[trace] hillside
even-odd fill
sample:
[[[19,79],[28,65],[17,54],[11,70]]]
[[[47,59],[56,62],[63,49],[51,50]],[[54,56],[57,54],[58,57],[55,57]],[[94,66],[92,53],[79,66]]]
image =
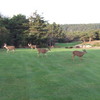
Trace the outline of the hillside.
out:
[[[60,26],[66,31],[70,32],[77,31],[81,31],[94,30],[100,29],[100,23],[97,23],[93,24],[65,24]]]

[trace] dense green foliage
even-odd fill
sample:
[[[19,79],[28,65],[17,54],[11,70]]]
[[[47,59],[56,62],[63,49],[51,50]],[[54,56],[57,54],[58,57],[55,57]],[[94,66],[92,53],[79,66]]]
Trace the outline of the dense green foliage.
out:
[[[67,41],[79,40],[79,39],[85,42],[85,41],[100,40],[100,24],[64,24],[66,25],[61,25],[61,26],[63,30],[66,35]]]
[[[33,43],[34,41],[35,43],[38,42],[38,43],[46,39],[48,35],[47,33],[48,31],[47,27],[47,23],[48,22],[44,21],[43,16],[42,18],[39,14],[38,15],[36,11],[29,19],[30,20],[29,23],[29,35],[30,39],[28,39],[32,41],[29,41]],[[37,40],[38,40],[38,41],[37,42]]]
[[[99,62],[100,54],[100,50],[87,50],[88,54],[84,55],[82,62],[78,57],[76,57],[74,63],[72,60],[72,53],[73,49],[69,49],[61,48],[59,49],[52,49],[49,53],[48,51],[47,56],[40,55],[40,57],[37,56],[37,54],[36,50],[26,49],[17,49],[15,53],[10,52],[8,53],[7,54],[5,50],[0,50],[0,100],[99,100],[100,98],[100,60]]]
[[[16,46],[17,47],[21,44],[23,44],[24,38],[25,40],[24,35],[26,30],[28,30],[28,25],[27,27],[28,19],[25,19],[27,18],[23,15],[20,14],[16,16],[11,17],[13,18],[9,18],[1,17],[0,20],[1,18],[0,23],[3,23],[1,24],[0,25],[0,31],[1,29],[0,34],[0,39],[2,39],[1,41],[1,45],[0,46],[2,46],[6,41],[6,43],[11,45],[12,44]],[[3,35],[3,38],[2,37]]]
[[[93,24],[67,24],[61,25],[65,31],[66,30],[70,32],[71,31],[75,32],[73,31],[85,31],[92,30],[96,30],[100,29],[100,23],[96,24],[95,23]]]
[[[14,45],[17,47],[20,47],[25,46],[29,43],[36,44],[41,45],[39,44],[44,44],[53,45],[55,41],[58,41],[62,39],[62,30],[60,26],[61,25],[55,24],[57,23],[50,24],[46,21],[45,21],[43,17],[42,17],[36,12],[34,12],[33,15],[28,18],[26,18],[26,16],[20,14],[16,15],[15,14],[12,18],[8,18],[1,16],[0,17],[0,40],[1,44],[0,42],[0,47],[6,42],[7,44]]]
[[[0,15],[0,47],[2,47],[4,43],[7,43],[9,45],[13,45],[17,47],[23,47],[27,46],[28,43],[30,43],[43,46],[44,45],[51,46],[55,44],[57,42],[63,43],[77,41],[81,41],[86,42],[84,41],[100,40],[100,24],[74,24],[66,25],[68,24],[62,25],[56,24],[55,22],[51,24],[47,21],[40,15],[36,12],[34,12],[33,15],[28,18],[24,15],[19,14],[14,16],[10,18]]]

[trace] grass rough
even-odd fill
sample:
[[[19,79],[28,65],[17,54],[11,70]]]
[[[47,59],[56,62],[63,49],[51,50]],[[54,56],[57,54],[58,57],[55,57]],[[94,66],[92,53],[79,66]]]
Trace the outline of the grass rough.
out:
[[[82,61],[77,57],[75,57],[75,61],[73,63],[72,56],[72,51],[76,49],[54,48],[56,49],[50,49],[52,50],[47,53],[47,56],[41,54],[39,58],[36,50],[26,49],[16,49],[15,53],[12,52],[6,53],[6,51],[2,49],[0,51],[0,100],[100,100],[100,60],[99,62],[100,56],[100,50],[87,50],[88,53],[83,56],[83,60]]]

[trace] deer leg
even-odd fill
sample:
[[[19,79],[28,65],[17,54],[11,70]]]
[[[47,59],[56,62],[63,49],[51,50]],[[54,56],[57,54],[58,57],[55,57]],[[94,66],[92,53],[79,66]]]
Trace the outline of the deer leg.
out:
[[[7,54],[9,50],[10,49],[7,49]]]
[[[47,54],[45,53],[46,58],[47,56]]]
[[[37,54],[38,56],[39,58],[39,53]]]
[[[81,61],[82,59],[82,57],[78,57],[80,58]]]
[[[12,51],[14,52],[14,48]]]
[[[75,55],[72,56],[73,62],[74,60]]]

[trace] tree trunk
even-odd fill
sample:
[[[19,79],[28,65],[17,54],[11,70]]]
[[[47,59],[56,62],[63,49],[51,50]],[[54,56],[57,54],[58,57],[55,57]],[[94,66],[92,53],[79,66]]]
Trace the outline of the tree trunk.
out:
[[[91,36],[89,39],[89,42],[93,41],[92,40]]]

